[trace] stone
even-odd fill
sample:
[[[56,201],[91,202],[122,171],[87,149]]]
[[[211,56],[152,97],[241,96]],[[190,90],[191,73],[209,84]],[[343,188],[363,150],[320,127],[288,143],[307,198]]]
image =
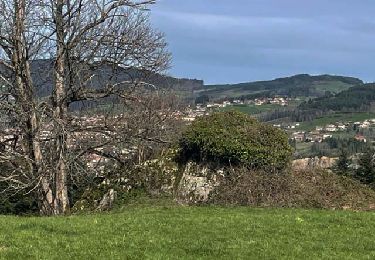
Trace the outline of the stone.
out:
[[[109,210],[113,208],[113,205],[117,197],[117,193],[114,189],[110,189],[103,197],[99,204],[99,205],[96,210],[103,211]]]
[[[333,158],[322,156],[324,157],[319,158],[319,157],[310,158],[306,158],[294,160],[292,162],[292,168],[298,170],[305,170],[319,168],[323,169],[327,169],[333,167],[336,162],[338,158]]]
[[[204,203],[208,201],[210,193],[220,184],[217,177],[222,174],[223,170],[215,170],[211,169],[207,166],[199,165],[193,162],[188,162],[183,173],[177,189],[177,199],[180,203],[195,204],[200,203]]]

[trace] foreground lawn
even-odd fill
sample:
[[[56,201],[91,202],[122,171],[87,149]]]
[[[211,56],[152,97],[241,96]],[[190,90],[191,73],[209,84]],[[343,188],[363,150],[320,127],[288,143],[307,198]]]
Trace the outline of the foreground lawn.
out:
[[[367,212],[324,211],[316,210],[272,209],[200,207],[182,207],[170,205],[152,206],[130,206],[126,209],[114,213],[51,218],[0,217],[0,259],[170,259],[337,259],[375,259],[375,213]]]

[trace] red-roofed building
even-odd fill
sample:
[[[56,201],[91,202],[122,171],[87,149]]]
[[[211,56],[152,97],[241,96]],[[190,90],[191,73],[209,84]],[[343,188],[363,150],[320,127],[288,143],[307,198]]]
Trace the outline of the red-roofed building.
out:
[[[363,135],[359,135],[359,134],[355,136],[355,139],[358,141],[363,142],[367,142],[367,140]]]

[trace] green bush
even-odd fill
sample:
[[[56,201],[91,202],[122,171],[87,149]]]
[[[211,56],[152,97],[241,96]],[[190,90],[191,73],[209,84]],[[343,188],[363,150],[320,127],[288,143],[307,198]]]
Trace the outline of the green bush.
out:
[[[35,194],[30,194],[26,195],[22,193],[18,193],[11,196],[6,194],[2,194],[0,198],[0,215],[33,215],[38,214],[38,209],[37,200]],[[0,191],[4,191],[4,187],[1,183],[0,186]]]
[[[0,182],[0,215],[33,215],[38,214],[39,210],[38,209],[38,205],[37,196],[35,192],[27,192],[27,190],[17,191],[11,188],[8,183],[4,182]],[[9,166],[10,163],[0,163],[0,173],[1,177],[5,177],[11,175],[12,170]]]
[[[199,162],[214,163],[219,163],[229,165],[245,165],[253,168],[282,170],[289,164],[292,153],[292,149],[288,143],[288,137],[283,131],[265,123],[262,123],[247,115],[236,111],[230,111],[228,112],[217,112],[207,116],[199,118],[195,121],[192,124],[183,135],[179,142],[180,148],[180,160],[185,161],[191,160]]]

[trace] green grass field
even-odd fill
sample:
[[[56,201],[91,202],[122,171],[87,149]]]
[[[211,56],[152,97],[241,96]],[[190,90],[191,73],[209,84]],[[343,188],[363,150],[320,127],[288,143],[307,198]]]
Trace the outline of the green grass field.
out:
[[[312,145],[313,147],[313,143],[309,142],[308,143],[304,142],[298,142],[296,145],[296,149],[299,153],[304,154],[306,154],[310,152],[311,150]]]
[[[221,111],[237,110],[243,113],[249,114],[251,115],[274,110],[278,108],[281,108],[282,106],[275,104],[267,104],[256,106],[258,105],[249,105],[245,104],[243,105],[232,105],[221,109]]]
[[[375,117],[375,113],[368,113],[362,112],[364,113],[338,113],[321,117],[309,122],[302,122],[299,127],[298,130],[313,130],[317,127],[315,126],[320,126],[322,127],[328,124],[329,124],[337,122],[348,122],[363,121],[367,119],[374,119]]]
[[[333,81],[329,82],[324,82],[316,84],[315,85],[315,89],[318,90],[323,93],[326,91],[330,91],[332,93],[338,93],[342,91],[346,90],[353,86],[354,85],[343,83],[345,82],[337,81]]]
[[[375,259],[375,212],[358,212],[288,209],[281,209],[201,207],[186,207],[169,204],[163,204],[158,206],[145,205],[131,206],[114,213],[45,218],[29,217],[0,217],[0,259]]]

